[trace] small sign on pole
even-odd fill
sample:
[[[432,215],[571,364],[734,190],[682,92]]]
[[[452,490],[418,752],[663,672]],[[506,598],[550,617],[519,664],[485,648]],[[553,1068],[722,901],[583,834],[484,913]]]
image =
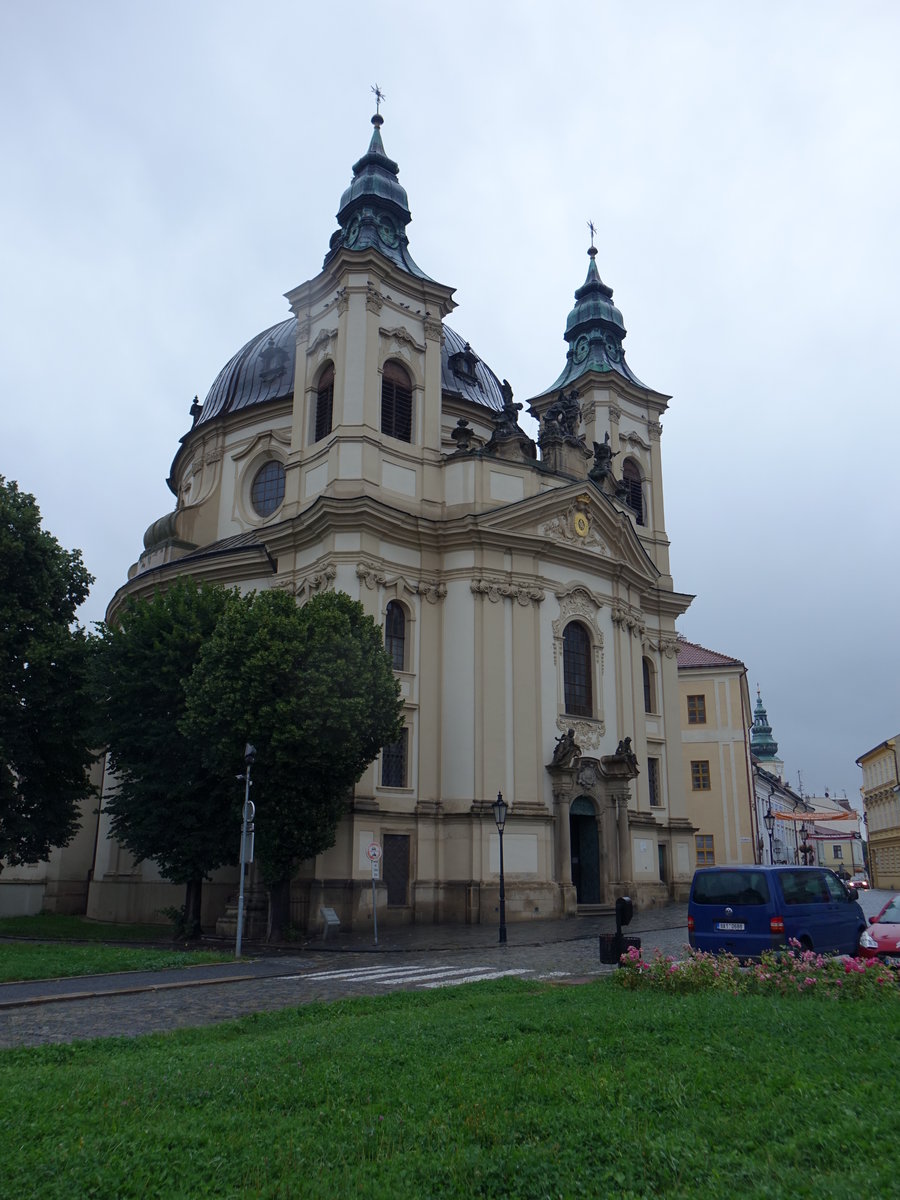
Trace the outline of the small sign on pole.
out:
[[[378,941],[376,895],[375,883],[380,877],[380,860],[382,856],[381,846],[376,842],[371,842],[366,850],[366,855],[371,864],[372,882],[372,900],[374,943],[377,947]]]

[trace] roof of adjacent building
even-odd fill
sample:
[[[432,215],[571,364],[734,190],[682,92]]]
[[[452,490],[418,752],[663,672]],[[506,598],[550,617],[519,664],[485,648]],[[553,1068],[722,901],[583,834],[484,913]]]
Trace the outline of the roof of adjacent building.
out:
[[[745,665],[738,659],[708,649],[698,644],[691,642],[680,635],[678,635],[677,662],[678,669],[693,669],[723,667],[738,667],[745,671]]]

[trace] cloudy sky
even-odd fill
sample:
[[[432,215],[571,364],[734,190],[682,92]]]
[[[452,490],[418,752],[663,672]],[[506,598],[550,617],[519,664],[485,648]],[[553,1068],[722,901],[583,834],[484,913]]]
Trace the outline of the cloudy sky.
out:
[[[900,275],[900,7],[894,2],[621,3],[391,2],[331,5],[217,0],[7,0],[0,11],[0,319],[0,472],[37,496],[47,526],[66,547],[80,547],[96,582],[82,619],[96,621],[140,552],[144,529],[173,506],[165,481],[195,393],[202,399],[223,363],[255,333],[289,315],[283,292],[318,273],[352,163],[367,147],[375,81],[386,92],[384,142],[411,200],[411,253],[426,273],[457,288],[452,324],[524,401],[554,381],[564,364],[564,320],[587,269],[588,219],[597,223],[598,266],[626,319],[628,363],[651,388],[673,395],[662,438],[667,520],[676,588],[697,595],[680,628],[687,638],[741,659],[762,691],[791,783],[858,797],[857,756],[899,729],[898,679],[897,288]]]

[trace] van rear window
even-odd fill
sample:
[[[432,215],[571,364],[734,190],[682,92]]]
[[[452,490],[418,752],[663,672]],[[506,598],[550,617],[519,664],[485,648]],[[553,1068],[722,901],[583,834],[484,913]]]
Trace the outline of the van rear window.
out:
[[[698,904],[763,905],[768,903],[770,894],[767,878],[763,872],[753,871],[733,871],[724,870],[699,872],[695,875],[693,887],[693,901]]]

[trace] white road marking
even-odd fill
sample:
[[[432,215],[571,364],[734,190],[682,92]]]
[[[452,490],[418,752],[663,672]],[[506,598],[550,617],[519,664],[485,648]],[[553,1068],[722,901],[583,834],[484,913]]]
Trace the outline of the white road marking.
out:
[[[313,983],[322,982],[366,983],[377,985],[388,985],[404,983],[431,988],[445,986],[452,986],[475,981],[533,974],[531,969],[496,970],[486,966],[464,967],[424,967],[400,966],[396,967],[364,967],[284,976],[278,977],[280,981],[288,982],[292,981]]]

